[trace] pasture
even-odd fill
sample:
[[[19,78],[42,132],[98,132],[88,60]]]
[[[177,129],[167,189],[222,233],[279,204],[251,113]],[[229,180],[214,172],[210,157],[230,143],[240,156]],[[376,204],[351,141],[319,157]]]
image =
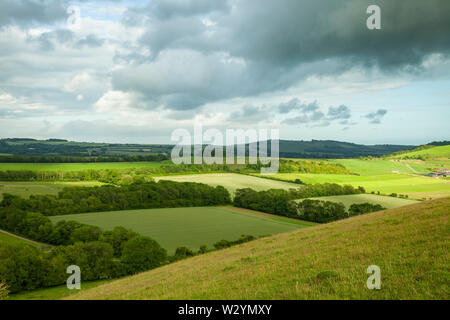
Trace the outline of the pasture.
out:
[[[195,207],[191,208],[175,208],[132,210],[68,215],[49,217],[55,223],[61,220],[73,220],[92,225],[98,226],[104,230],[111,230],[116,226],[122,226],[146,236],[152,237],[171,253],[178,247],[185,246],[197,251],[203,244],[212,249],[213,244],[221,240],[236,240],[242,235],[248,235],[259,236],[276,234],[295,230],[299,228],[314,224],[306,223],[302,225],[288,220],[272,219],[270,215],[258,215],[237,210],[227,207]]]
[[[169,180],[179,182],[195,182],[202,183],[214,186],[218,186],[220,185],[226,188],[232,195],[238,189],[247,188],[251,188],[255,190],[260,191],[271,189],[289,189],[302,187],[300,185],[289,182],[280,181],[262,178],[256,176],[228,173],[223,173],[219,174],[208,174],[186,175],[155,177],[155,180]]]
[[[450,158],[450,145],[446,145],[444,146],[438,146],[426,149],[404,153],[394,156],[395,158],[414,157],[421,157],[426,159],[429,158],[435,158],[433,159],[440,158],[446,158],[446,159]]]
[[[65,187],[82,186],[99,186],[103,184],[99,182],[10,182],[0,181],[0,200],[2,200],[4,193],[7,193],[20,196],[27,199],[30,195],[55,195]]]
[[[14,245],[20,245],[27,244],[38,248],[49,247],[49,245],[37,242],[23,238],[19,236],[16,236],[7,232],[0,230],[0,246],[1,244]]]
[[[160,162],[109,162],[87,163],[0,163],[0,171],[15,170],[47,171],[65,171],[63,172],[72,171],[95,170],[118,169],[141,168],[157,168],[161,166],[170,165],[174,164],[170,161],[164,161]]]
[[[307,174],[285,173],[280,173],[273,176],[279,179],[286,181],[293,181],[298,178],[305,183],[309,184],[320,183],[327,183],[348,184],[356,187],[361,186],[365,188],[367,193],[380,191],[383,194],[389,194],[393,193],[402,194],[406,194],[413,199],[420,199],[424,197],[428,197],[435,198],[443,196],[450,196],[450,185],[449,180],[418,176],[414,175],[396,174],[386,174],[370,176],[341,175],[327,174]]]
[[[311,198],[311,199],[324,201],[339,202],[344,204],[347,209],[353,204],[366,203],[378,204],[388,209],[399,207],[412,204],[417,203],[417,201],[412,200],[386,196],[382,196],[370,194],[357,194],[353,195],[347,195],[333,196],[319,197]],[[305,199],[301,199],[296,201],[301,201]]]

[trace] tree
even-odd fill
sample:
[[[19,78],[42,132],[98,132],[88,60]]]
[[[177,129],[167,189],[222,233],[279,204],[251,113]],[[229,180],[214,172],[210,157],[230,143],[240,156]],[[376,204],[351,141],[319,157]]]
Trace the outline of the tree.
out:
[[[128,268],[128,272],[132,273],[136,273],[158,267],[165,263],[167,260],[167,251],[160,246],[156,241],[148,237],[138,236],[129,240],[125,243],[123,248],[121,262]]]
[[[184,247],[178,247],[176,250],[172,260],[175,261],[181,260],[186,258],[194,256],[195,254],[193,251],[188,248],[183,246]]]

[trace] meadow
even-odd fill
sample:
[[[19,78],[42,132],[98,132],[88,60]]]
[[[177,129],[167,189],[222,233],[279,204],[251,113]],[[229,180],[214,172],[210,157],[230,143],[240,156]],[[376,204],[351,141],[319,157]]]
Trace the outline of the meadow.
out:
[[[109,162],[87,163],[0,163],[0,171],[15,170],[49,171],[58,171],[56,172],[65,171],[63,172],[72,171],[95,170],[118,169],[141,168],[157,168],[161,166],[172,165],[172,161],[162,161],[160,162]]]
[[[368,214],[326,224],[260,239],[226,249],[212,252],[99,286],[71,296],[66,299],[261,299],[448,299],[450,278],[448,271],[449,254],[448,221],[450,197]],[[381,268],[381,290],[367,290],[366,283],[368,276],[366,270],[372,264]]]
[[[219,174],[207,174],[187,175],[169,176],[155,177],[155,180],[169,180],[179,182],[196,182],[216,186],[220,185],[226,188],[232,195],[237,189],[246,188],[251,188],[257,191],[261,191],[271,189],[287,189],[302,187],[300,185],[288,182],[266,179],[254,176],[230,173],[223,173]]]
[[[242,235],[262,236],[276,234],[294,230],[303,227],[315,225],[307,222],[293,221],[289,219],[281,219],[270,215],[250,213],[243,210],[236,210],[230,207],[194,207],[192,208],[175,208],[132,210],[55,216],[49,218],[55,223],[61,220],[73,220],[92,225],[98,226],[104,230],[111,230],[116,226],[121,226],[136,231],[142,235],[152,237],[171,253],[178,247],[184,246],[197,251],[202,245],[206,245],[211,249],[213,244],[221,240],[236,240]]]
[[[344,204],[347,209],[353,204],[357,203],[367,203],[378,204],[382,206],[387,209],[399,207],[416,203],[417,201],[387,196],[382,196],[370,194],[355,194],[353,195],[349,195],[331,196],[311,198],[311,199],[324,201],[339,202]],[[302,200],[296,200],[301,202]]]
[[[417,176],[413,176],[400,174],[387,174],[372,176],[339,175],[327,174],[305,174],[280,173],[273,177],[286,181],[293,181],[298,178],[305,183],[311,184],[320,183],[327,183],[348,184],[356,187],[361,186],[365,188],[367,193],[374,192],[378,192],[389,195],[390,193],[405,194],[414,199],[422,199],[423,197],[434,198],[450,195],[450,185],[448,180]]]
[[[29,240],[28,239],[17,236],[15,236],[4,231],[0,230],[0,242],[1,244],[14,245],[21,245],[25,244],[33,246],[39,248],[48,247],[48,245]]]
[[[426,158],[424,159],[431,158],[435,159],[438,158],[443,158],[447,159],[450,158],[450,145],[446,145],[444,146],[438,146],[426,149],[408,152],[407,153],[403,153],[396,155],[392,156],[395,158],[416,157]]]
[[[103,183],[93,181],[87,182],[12,182],[0,181],[0,202],[2,199],[4,193],[7,193],[27,198],[31,195],[55,195],[65,187],[82,186],[99,186],[103,184]]]

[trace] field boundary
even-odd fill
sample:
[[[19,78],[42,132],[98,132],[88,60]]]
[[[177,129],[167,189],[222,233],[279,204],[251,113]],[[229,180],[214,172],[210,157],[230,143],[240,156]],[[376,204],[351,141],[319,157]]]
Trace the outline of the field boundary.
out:
[[[53,247],[52,245],[35,241],[29,239],[12,233],[8,232],[4,230],[0,229],[0,233],[2,233],[13,237],[24,241],[32,243],[41,247]]]
[[[231,211],[235,211],[233,212],[239,213],[265,218],[273,220],[277,222],[282,222],[284,223],[300,225],[305,227],[319,225],[318,223],[311,222],[287,217],[266,213],[259,211],[243,208],[231,206],[220,206],[219,208],[225,209]]]

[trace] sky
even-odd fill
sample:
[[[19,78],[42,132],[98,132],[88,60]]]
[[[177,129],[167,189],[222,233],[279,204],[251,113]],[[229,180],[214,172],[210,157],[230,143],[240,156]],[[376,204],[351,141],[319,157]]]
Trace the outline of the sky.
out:
[[[336,140],[367,144],[400,144],[417,145],[440,140],[450,140],[450,1],[446,0],[281,0],[151,0],[147,1],[115,0],[1,0],[0,5],[0,138],[25,137],[42,139],[57,138],[79,141],[133,143],[169,143],[173,131],[180,128],[192,131],[196,124],[223,131],[227,129],[279,129],[281,139],[300,140]],[[368,29],[366,23],[368,17],[367,6],[377,4],[381,13],[381,29]]]

